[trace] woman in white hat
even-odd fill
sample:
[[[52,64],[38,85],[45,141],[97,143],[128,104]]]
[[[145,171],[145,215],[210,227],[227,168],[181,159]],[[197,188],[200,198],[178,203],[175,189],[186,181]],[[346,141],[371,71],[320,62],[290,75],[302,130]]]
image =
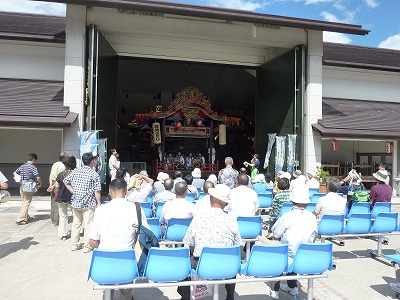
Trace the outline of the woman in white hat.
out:
[[[192,174],[193,178],[193,183],[192,183],[200,192],[201,187],[203,187],[205,180],[201,178],[201,170],[198,168],[194,168],[194,169],[191,174]]]
[[[253,190],[254,190],[258,193],[256,194],[262,193],[266,193],[267,189],[266,181],[265,179],[265,175],[263,174],[257,174],[253,182],[254,182],[252,186]]]
[[[392,193],[392,189],[390,185],[389,184],[389,175],[387,171],[385,170],[378,170],[377,172],[372,174],[374,178],[378,181],[377,185],[372,186],[370,192],[370,199],[371,211],[376,202],[391,202]]]

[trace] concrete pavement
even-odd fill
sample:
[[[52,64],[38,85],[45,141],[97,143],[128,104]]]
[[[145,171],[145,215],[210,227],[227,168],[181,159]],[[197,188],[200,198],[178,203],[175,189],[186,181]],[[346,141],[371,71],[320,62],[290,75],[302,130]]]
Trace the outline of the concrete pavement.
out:
[[[87,275],[90,262],[91,254],[86,254],[81,251],[71,252],[70,247],[70,240],[62,241],[57,235],[57,227],[50,222],[50,202],[48,196],[35,196],[30,209],[30,213],[35,219],[27,225],[16,225],[15,220],[20,208],[20,202],[19,197],[12,197],[6,202],[0,204],[0,269],[1,273],[0,288],[0,300],[23,299],[102,299],[102,292],[93,290],[93,281],[87,282]],[[370,239],[361,238],[345,239],[345,246],[334,245],[334,258],[337,264],[337,269],[328,273],[328,278],[315,280],[314,299],[330,299],[334,300],[347,299],[395,299],[395,294],[389,287],[388,282],[395,282],[394,268],[387,262],[379,258],[375,259],[371,258],[367,249],[375,249],[377,243]],[[247,299],[251,300],[270,299],[266,294],[266,288],[264,283],[237,284],[235,299]],[[134,291],[134,299],[180,299],[174,287],[161,289],[146,289]],[[395,253],[395,249],[400,247],[400,236],[390,236],[389,244],[383,246],[383,253],[388,254]],[[400,211],[400,198],[395,198],[393,202],[393,211]],[[280,299],[294,299],[287,293],[280,291]],[[300,281],[300,287],[302,291],[306,291],[307,281]],[[306,299],[305,293],[301,292],[295,299]],[[274,243],[262,237],[261,242],[266,243]],[[226,293],[221,286],[221,300]]]

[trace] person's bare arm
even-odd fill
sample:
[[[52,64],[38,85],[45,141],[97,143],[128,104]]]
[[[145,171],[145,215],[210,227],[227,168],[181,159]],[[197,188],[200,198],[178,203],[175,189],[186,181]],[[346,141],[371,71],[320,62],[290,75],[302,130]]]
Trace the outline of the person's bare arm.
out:
[[[101,204],[101,195],[100,191],[95,191],[95,196],[97,203],[98,206],[102,205]]]
[[[97,240],[90,239],[89,243],[90,245],[90,247],[94,248],[98,248],[100,243],[100,242],[101,241]]]
[[[40,176],[36,176],[36,180],[38,184],[39,189],[41,187],[43,182],[42,183],[42,178]]]
[[[151,185],[153,185],[154,181],[153,179],[147,176],[143,175],[141,175],[141,178],[147,182]]]
[[[8,186],[8,182],[2,182],[4,183],[0,183],[0,189],[5,189],[3,190],[8,189],[9,185]]]
[[[72,184],[65,184],[65,186],[70,192],[72,195],[74,192],[74,191],[71,185]]]

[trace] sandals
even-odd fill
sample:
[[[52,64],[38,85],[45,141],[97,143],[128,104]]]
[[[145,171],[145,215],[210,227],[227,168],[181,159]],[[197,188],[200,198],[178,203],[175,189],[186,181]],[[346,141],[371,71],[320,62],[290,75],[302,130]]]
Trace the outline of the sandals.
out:
[[[29,222],[26,220],[20,220],[22,221],[17,221],[16,224],[19,225],[25,225]]]

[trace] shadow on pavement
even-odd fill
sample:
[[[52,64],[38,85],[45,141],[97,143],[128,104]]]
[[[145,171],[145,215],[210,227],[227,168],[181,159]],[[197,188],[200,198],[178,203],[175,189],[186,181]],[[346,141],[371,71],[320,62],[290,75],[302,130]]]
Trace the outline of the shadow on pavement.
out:
[[[0,259],[5,257],[10,254],[14,253],[20,250],[26,250],[30,248],[30,247],[34,245],[38,245],[39,243],[35,241],[33,241],[33,237],[28,237],[16,242],[11,242],[3,244],[0,245]]]

